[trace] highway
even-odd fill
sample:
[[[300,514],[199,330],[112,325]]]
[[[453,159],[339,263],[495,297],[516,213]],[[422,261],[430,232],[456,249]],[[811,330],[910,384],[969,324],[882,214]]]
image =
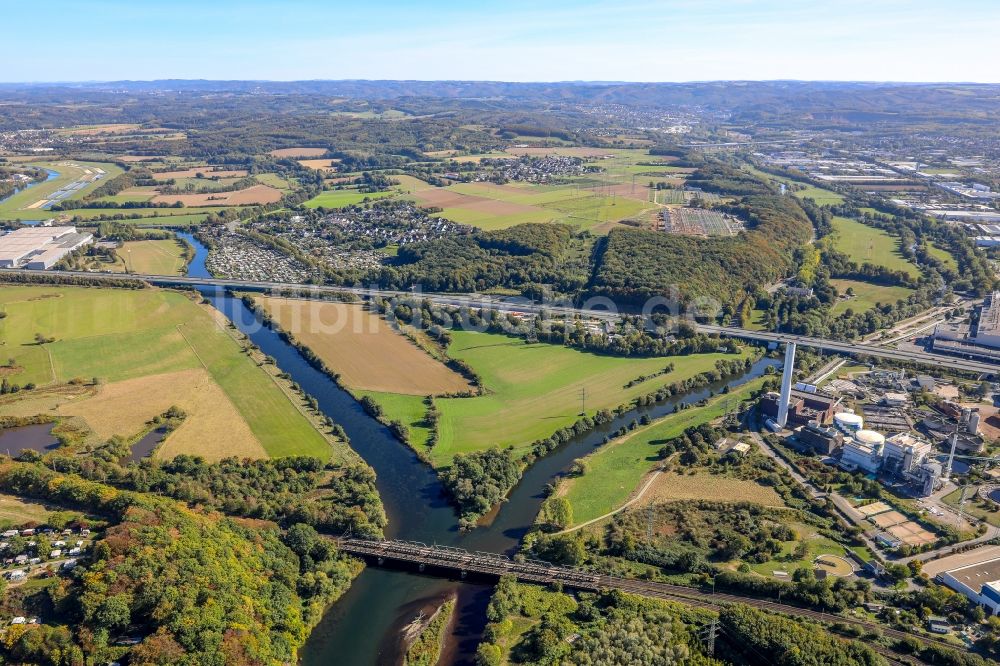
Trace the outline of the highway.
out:
[[[135,274],[121,274],[50,270],[44,274],[78,278],[99,278],[109,280],[137,279],[159,286],[178,286],[227,289],[238,291],[271,291],[294,290],[319,294],[332,293],[349,293],[361,298],[389,298],[418,297],[442,306],[484,308],[502,312],[533,314],[545,313],[549,316],[557,316],[569,318],[580,317],[616,321],[625,313],[614,311],[583,309],[563,305],[543,304],[521,301],[509,302],[499,299],[479,295],[413,292],[372,288],[325,285],[314,285],[208,278],[181,277]],[[974,360],[936,354],[918,349],[890,349],[870,343],[832,340],[806,336],[710,325],[695,325],[703,333],[748,340],[779,343],[794,342],[799,346],[852,356],[863,356],[915,363],[965,372],[987,375],[1000,375],[1000,365]],[[38,271],[19,269],[0,269],[0,273],[39,275]]]

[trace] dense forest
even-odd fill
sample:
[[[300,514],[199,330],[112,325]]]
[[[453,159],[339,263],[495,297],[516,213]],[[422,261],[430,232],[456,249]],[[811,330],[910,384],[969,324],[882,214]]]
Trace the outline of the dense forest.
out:
[[[40,593],[45,597],[36,606],[45,609],[43,625],[10,628],[0,649],[11,662],[69,665],[127,660],[131,663],[230,666],[236,664],[280,664],[295,660],[296,652],[328,603],[344,592],[359,564],[340,555],[308,525],[295,524],[283,535],[274,525],[261,521],[246,523],[211,512],[194,511],[173,500],[142,493],[124,491],[75,476],[59,474],[35,464],[11,462],[0,467],[0,487],[6,492],[107,516],[112,525],[95,545],[91,559]]]
[[[685,302],[697,297],[709,297],[721,304],[730,302],[760,286],[769,284],[786,275],[793,267],[793,251],[810,240],[813,227],[802,208],[791,198],[766,194],[751,194],[727,210],[750,222],[748,231],[734,237],[701,238],[633,229],[613,229],[600,249],[589,292],[636,305],[655,296],[672,295]],[[712,181],[730,187],[731,180],[721,177]]]
[[[157,493],[233,515],[274,521],[286,526],[302,522],[329,533],[351,532],[362,535],[380,536],[386,520],[375,486],[375,475],[368,466],[356,465],[339,468],[332,467],[315,458],[297,457],[257,460],[228,458],[213,464],[191,455],[179,455],[166,462],[144,461],[126,468],[121,475],[108,478],[108,482],[132,490]]]
[[[588,267],[565,261],[573,239],[569,227],[550,224],[522,224],[505,229],[415,243],[401,247],[395,261],[370,276],[384,288],[404,290],[417,283],[429,291],[481,291],[496,287],[524,289],[531,285],[551,284],[559,293],[575,293],[585,285]]]

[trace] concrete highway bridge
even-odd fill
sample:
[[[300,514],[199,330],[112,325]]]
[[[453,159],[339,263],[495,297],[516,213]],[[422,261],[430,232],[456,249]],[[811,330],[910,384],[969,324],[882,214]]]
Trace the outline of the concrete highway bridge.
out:
[[[372,288],[189,277],[61,271],[51,270],[43,274],[76,278],[99,278],[107,280],[140,280],[156,285],[266,292],[291,290],[319,295],[333,293],[354,295],[360,298],[398,298],[417,297],[444,306],[494,310],[500,312],[534,314],[545,313],[551,317],[578,317],[615,321],[627,313],[575,308],[564,306],[526,302],[507,302],[501,299],[477,295],[412,292]],[[805,336],[709,325],[697,325],[698,330],[704,333],[747,340],[780,343],[793,342],[800,346],[828,352],[853,356],[865,356],[919,364],[984,375],[1000,375],[1000,365],[987,362],[937,354],[922,350],[907,350],[893,349],[863,342],[841,341]],[[38,271],[15,269],[0,269],[0,276],[4,273],[39,275]]]
[[[498,554],[478,551],[474,552],[454,547],[399,540],[377,540],[354,538],[340,538],[335,540],[340,551],[361,557],[372,564],[383,565],[390,562],[414,565],[421,573],[465,577],[470,574],[498,578],[505,575],[513,576],[519,581],[544,585],[561,584],[565,587],[590,592],[600,592],[615,589],[629,593],[717,611],[734,604],[743,604],[760,609],[831,624],[838,623],[856,626],[866,631],[879,633],[896,639],[915,638],[926,643],[952,649],[961,649],[950,643],[877,624],[805,608],[735,594],[721,593],[665,583],[610,576],[535,560],[517,560]],[[879,652],[897,664],[895,653],[883,648]]]

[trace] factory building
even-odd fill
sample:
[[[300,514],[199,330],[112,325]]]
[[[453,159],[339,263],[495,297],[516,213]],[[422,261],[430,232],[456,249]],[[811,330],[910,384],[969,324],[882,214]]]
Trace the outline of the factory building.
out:
[[[919,467],[925,460],[932,450],[931,444],[915,437],[909,433],[901,432],[893,435],[885,440],[883,448],[883,472],[899,475],[918,473]]]
[[[964,595],[974,603],[987,609],[992,615],[996,615],[1000,607],[1000,558],[943,572],[937,576],[948,587]]]
[[[24,268],[36,270],[49,269],[64,257],[72,252],[93,242],[92,234],[78,233],[75,227],[50,227],[40,226],[20,228],[0,237],[0,268]]]
[[[844,439],[843,434],[835,428],[821,426],[817,423],[811,422],[797,431],[795,440],[799,449],[809,451],[815,454],[830,455],[842,446]]]
[[[842,449],[840,464],[844,468],[850,471],[859,470],[872,474],[877,474],[882,464],[883,448],[885,441],[885,437],[875,431],[867,430],[858,430],[851,438],[845,439]]]
[[[813,422],[823,425],[830,423],[841,399],[821,393],[790,389],[787,417],[788,423],[803,426]],[[778,418],[781,399],[779,393],[769,392],[760,400],[760,408],[763,414],[774,419]]]
[[[932,340],[932,349],[935,351],[996,361],[1000,360],[1000,292],[994,292],[985,298],[981,307],[978,321],[975,325],[959,322],[942,322],[935,327]]]

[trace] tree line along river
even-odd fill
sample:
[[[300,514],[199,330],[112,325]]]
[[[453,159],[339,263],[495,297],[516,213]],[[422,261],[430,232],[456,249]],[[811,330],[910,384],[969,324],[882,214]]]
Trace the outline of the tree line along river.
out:
[[[605,437],[645,414],[653,420],[673,412],[677,405],[695,403],[726,386],[734,387],[758,377],[777,361],[762,358],[745,374],[661,403],[634,410],[588,433],[575,437],[527,469],[522,478],[488,524],[469,532],[459,531],[458,518],[432,468],[420,460],[410,448],[400,443],[385,426],[368,416],[354,398],[323,373],[313,367],[273,330],[263,326],[239,298],[207,287],[201,293],[245,334],[307,393],[316,399],[322,412],[346,430],[352,446],[377,473],[377,486],[389,520],[386,537],[500,553],[513,553],[533,523],[546,492],[546,486],[578,458],[604,443]],[[336,663],[367,664],[397,664],[402,657],[401,631],[421,611],[429,611],[449,595],[457,596],[454,627],[446,648],[445,663],[470,664],[486,622],[485,611],[492,590],[491,586],[419,575],[415,572],[367,567],[338,602],[331,607],[310,637],[301,654],[302,666],[317,666]],[[208,250],[187,232],[178,234],[196,249],[187,274],[193,277],[211,277],[204,265]]]

